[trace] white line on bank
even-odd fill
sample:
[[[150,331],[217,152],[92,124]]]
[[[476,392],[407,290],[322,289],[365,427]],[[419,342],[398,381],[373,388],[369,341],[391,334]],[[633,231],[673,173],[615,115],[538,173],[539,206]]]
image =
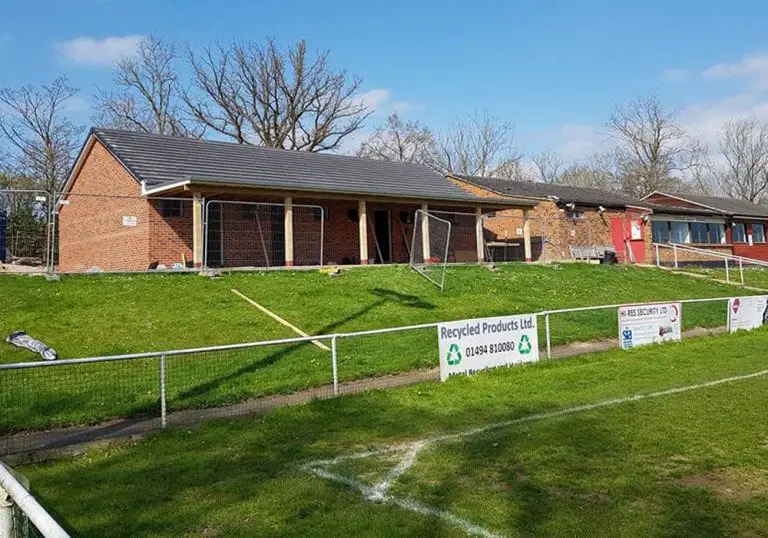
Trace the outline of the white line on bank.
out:
[[[272,312],[258,303],[246,296],[236,289],[230,289],[233,293],[243,299],[256,308],[273,319],[284,325],[303,337],[309,337],[310,335],[297,327],[278,315]],[[311,342],[316,346],[326,351],[331,352],[330,348],[318,340],[312,340]]]
[[[332,459],[313,460],[300,467],[306,472],[359,490],[367,500],[392,503],[405,509],[425,515],[438,517],[468,534],[486,537],[501,536],[476,525],[451,513],[424,505],[411,499],[399,498],[388,495],[388,491],[394,482],[414,465],[419,451],[428,445],[459,440],[518,424],[538,421],[591,411],[592,410],[713,387],[733,382],[761,377],[768,375],[768,369],[752,373],[727,377],[711,381],[653,392],[606,400],[572,407],[555,411],[538,413],[463,431],[461,432],[430,437],[408,443],[400,443],[379,449],[338,456]],[[329,471],[328,468],[341,462],[358,459],[362,459],[394,452],[405,452],[398,462],[386,475],[383,481],[373,486],[368,486],[357,480]]]

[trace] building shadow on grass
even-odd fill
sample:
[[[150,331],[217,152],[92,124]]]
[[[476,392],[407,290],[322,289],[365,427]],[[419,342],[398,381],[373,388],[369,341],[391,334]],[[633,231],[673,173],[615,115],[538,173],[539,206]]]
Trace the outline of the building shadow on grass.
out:
[[[182,400],[200,397],[219,388],[223,385],[239,378],[265,369],[276,364],[299,350],[316,345],[311,342],[301,342],[293,344],[284,345],[279,349],[256,361],[244,365],[231,373],[201,383],[182,392],[179,396]],[[367,304],[358,310],[319,329],[316,334],[321,335],[331,334],[341,327],[366,315],[387,304],[396,304],[410,309],[431,310],[436,306],[416,295],[405,294],[386,288],[374,288],[370,293],[377,299]],[[303,387],[297,386],[286,387],[287,391],[296,390]],[[328,343],[327,339],[324,343]]]

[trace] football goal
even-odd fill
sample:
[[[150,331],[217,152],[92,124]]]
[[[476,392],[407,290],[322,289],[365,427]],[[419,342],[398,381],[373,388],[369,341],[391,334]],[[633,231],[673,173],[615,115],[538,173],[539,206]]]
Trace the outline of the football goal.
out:
[[[425,278],[443,290],[445,281],[446,267],[448,259],[451,231],[451,222],[425,211],[417,210],[415,214],[410,260],[410,266]]]

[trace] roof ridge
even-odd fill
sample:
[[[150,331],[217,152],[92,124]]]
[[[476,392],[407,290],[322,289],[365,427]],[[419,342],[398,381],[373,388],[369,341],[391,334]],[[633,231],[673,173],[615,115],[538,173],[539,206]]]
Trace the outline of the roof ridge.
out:
[[[385,162],[395,166],[415,167],[432,172],[437,175],[442,175],[426,165],[401,161],[395,161],[327,152],[314,152],[271,147],[248,143],[239,143],[227,140],[219,140],[204,138],[198,138],[128,130],[103,127],[92,127],[91,132],[97,134],[102,133],[107,134],[112,133],[149,138],[159,138],[165,140],[177,140],[186,143],[193,143],[209,145],[218,145],[255,151],[274,152],[288,152],[299,155],[334,159],[380,163]]]

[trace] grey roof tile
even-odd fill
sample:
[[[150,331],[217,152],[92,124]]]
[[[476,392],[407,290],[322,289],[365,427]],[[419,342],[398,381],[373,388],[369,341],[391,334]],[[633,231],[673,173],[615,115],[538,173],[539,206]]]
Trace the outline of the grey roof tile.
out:
[[[438,201],[490,202],[471,195],[438,173],[422,165],[376,160],[331,154],[323,154],[277,149],[219,141],[193,139],[99,128],[91,131],[135,176],[150,188],[188,180],[209,183],[328,193],[379,196]],[[499,199],[497,203],[505,205],[516,203],[531,205],[526,201],[504,200]]]

